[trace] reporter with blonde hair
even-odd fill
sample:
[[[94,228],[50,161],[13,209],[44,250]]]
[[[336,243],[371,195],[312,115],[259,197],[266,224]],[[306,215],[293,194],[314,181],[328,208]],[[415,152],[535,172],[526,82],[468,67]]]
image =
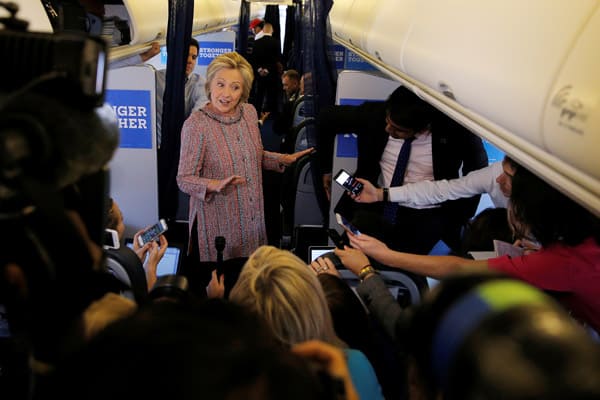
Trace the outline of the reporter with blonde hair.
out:
[[[381,388],[372,366],[364,354],[359,351],[345,348],[345,344],[338,338],[334,330],[332,319],[323,290],[317,277],[303,261],[289,251],[278,249],[272,246],[261,246],[250,256],[229,296],[230,300],[262,316],[278,340],[284,345],[291,346],[306,341],[319,340],[343,349],[346,355],[352,379],[361,399],[382,399]]]

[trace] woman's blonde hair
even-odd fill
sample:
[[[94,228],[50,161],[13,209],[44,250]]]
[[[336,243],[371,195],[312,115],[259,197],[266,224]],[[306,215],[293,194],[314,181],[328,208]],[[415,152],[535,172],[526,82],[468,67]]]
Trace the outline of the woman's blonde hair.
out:
[[[218,56],[210,63],[207,69],[207,78],[205,86],[206,94],[209,100],[211,95],[210,88],[212,82],[217,72],[224,68],[236,69],[241,73],[243,80],[243,91],[240,102],[247,102],[249,97],[254,77],[252,67],[245,58],[236,52],[228,52],[230,53],[225,53]]]
[[[337,346],[344,345],[334,331],[332,319],[323,290],[316,276],[303,261],[289,251],[278,249],[272,246],[261,246],[250,256],[229,296],[230,300],[243,306],[262,316],[272,330],[276,338],[283,344],[290,345],[309,340],[318,339]]]

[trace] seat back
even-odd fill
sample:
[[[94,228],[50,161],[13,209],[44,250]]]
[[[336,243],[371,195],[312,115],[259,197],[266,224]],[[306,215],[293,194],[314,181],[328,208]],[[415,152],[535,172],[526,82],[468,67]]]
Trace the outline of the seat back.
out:
[[[126,246],[122,246],[118,249],[109,249],[105,250],[106,254],[106,267],[109,273],[113,275],[121,282],[126,285],[129,289],[121,293],[123,296],[135,301],[139,304],[143,303],[147,298],[148,290],[146,276],[142,262],[133,250]]]
[[[381,277],[384,281],[391,294],[402,307],[406,307],[410,305],[414,305],[420,303],[422,296],[422,290],[412,277],[400,271],[379,271]],[[349,270],[342,267],[338,269],[342,278],[352,287],[356,287],[360,282],[357,276]]]
[[[293,107],[293,112],[292,127],[296,127],[297,126],[303,121],[306,116],[305,113],[304,104],[305,98],[304,100],[304,95],[300,95],[296,100]]]
[[[293,213],[294,212],[293,226],[310,225],[322,225],[323,219],[317,200],[312,174],[312,169],[309,158],[306,158],[300,167],[300,171],[296,181],[296,188]]]

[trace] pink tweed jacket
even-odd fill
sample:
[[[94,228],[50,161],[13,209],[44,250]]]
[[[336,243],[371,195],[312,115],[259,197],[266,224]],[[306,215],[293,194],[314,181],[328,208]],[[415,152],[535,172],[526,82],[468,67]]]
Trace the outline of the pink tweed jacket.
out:
[[[267,243],[263,203],[262,178],[261,168],[282,172],[284,168],[280,163],[281,154],[265,151],[262,145],[256,111],[252,105],[244,103],[238,106],[234,115],[226,116],[214,112],[205,107],[191,114],[184,124],[182,130],[180,157],[177,178],[179,189],[190,195],[189,218],[189,228],[191,233],[193,222],[197,221],[199,255],[201,261],[215,261],[217,256],[214,246],[214,240],[216,236],[226,237],[226,247],[223,253],[224,259],[249,256],[257,247]],[[207,193],[207,184],[210,179],[223,179],[232,175],[240,175],[246,179],[246,184],[229,186],[220,193]]]

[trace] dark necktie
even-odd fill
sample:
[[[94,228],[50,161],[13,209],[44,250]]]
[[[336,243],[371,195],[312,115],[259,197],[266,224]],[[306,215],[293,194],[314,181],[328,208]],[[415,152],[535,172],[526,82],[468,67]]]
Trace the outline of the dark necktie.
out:
[[[401,186],[403,183],[410,154],[411,148],[411,144],[415,137],[405,139],[400,151],[390,186],[391,187]],[[396,216],[399,206],[397,202],[386,202],[384,205],[384,218],[391,223],[395,225]]]

